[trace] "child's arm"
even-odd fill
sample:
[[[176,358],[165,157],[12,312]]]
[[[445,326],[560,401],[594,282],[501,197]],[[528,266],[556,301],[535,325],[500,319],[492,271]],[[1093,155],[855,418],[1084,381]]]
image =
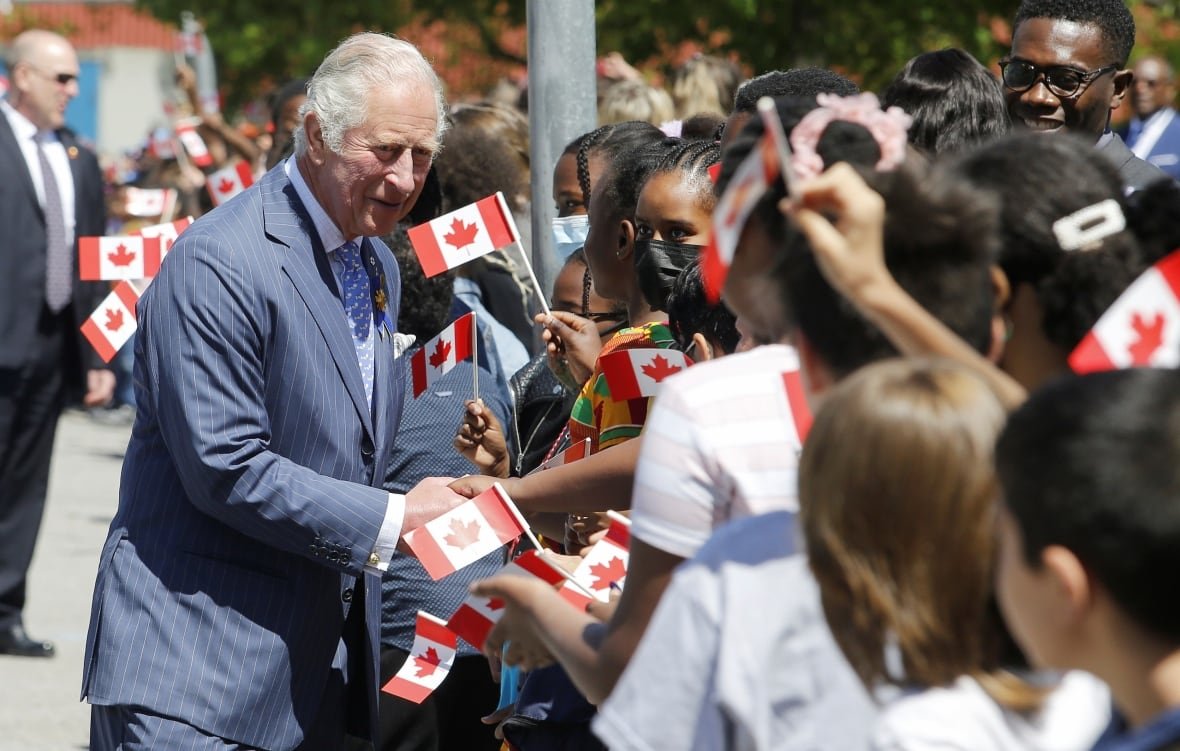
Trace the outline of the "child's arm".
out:
[[[972,348],[941,322],[918,304],[894,279],[885,264],[883,242],[885,207],[883,198],[869,187],[850,165],[841,163],[798,187],[793,197],[782,202],[780,208],[807,237],[821,271],[832,286],[842,294],[905,355],[939,355],[965,365],[987,382],[1008,409],[1014,409],[1028,397],[1025,388]]]

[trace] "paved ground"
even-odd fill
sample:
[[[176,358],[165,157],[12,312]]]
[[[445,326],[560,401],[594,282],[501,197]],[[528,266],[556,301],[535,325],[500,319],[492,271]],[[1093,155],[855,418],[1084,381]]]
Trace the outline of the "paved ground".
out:
[[[36,637],[55,641],[58,653],[52,660],[0,657],[0,751],[75,751],[88,748],[89,726],[88,706],[78,701],[83,653],[98,555],[117,504],[118,477],[130,428],[100,425],[82,413],[69,413],[61,419],[53,462],[48,505],[30,576],[29,602],[25,613],[26,627]]]

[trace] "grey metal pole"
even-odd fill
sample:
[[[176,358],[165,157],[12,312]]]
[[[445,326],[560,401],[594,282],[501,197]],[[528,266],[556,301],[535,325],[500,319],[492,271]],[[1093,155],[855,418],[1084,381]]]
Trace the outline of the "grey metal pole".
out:
[[[593,0],[527,0],[528,53],[528,97],[530,136],[532,238],[532,260],[537,277],[543,288],[539,293],[548,296],[559,268],[553,245],[551,223],[556,214],[552,194],[552,170],[565,145],[596,126],[595,20]]]

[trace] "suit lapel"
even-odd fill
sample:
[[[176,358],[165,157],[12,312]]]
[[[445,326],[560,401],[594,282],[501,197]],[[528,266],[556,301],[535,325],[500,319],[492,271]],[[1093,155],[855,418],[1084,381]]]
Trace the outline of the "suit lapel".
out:
[[[82,208],[80,204],[81,198],[85,193],[81,162],[78,158],[78,148],[75,140],[69,134],[59,131],[58,136],[66,152],[73,182],[75,199],[74,215],[76,225],[80,222],[81,218],[80,212]]]
[[[10,126],[6,117],[0,114],[0,157],[12,165],[12,170],[19,176],[25,196],[31,201],[40,216],[42,212],[41,206],[37,198],[36,190],[22,151]]]
[[[334,277],[311,221],[306,215],[289,180],[279,166],[264,177],[261,187],[264,213],[264,228],[266,233],[289,248],[282,261],[284,271],[290,279],[303,303],[308,309],[326,343],[337,369],[365,429],[371,439],[375,439],[372,419],[351,334],[348,329]]]
[[[379,455],[392,441],[396,426],[396,416],[400,411],[401,396],[398,366],[395,360],[392,334],[396,329],[396,319],[390,321],[390,328],[383,330],[374,342],[374,373],[373,410]],[[362,254],[366,265],[373,263],[377,264],[379,273],[383,271],[381,262],[376,253],[371,240],[366,238],[362,244]],[[387,274],[382,274],[386,299],[392,302],[395,291]],[[387,308],[392,315],[397,307],[388,301]]]

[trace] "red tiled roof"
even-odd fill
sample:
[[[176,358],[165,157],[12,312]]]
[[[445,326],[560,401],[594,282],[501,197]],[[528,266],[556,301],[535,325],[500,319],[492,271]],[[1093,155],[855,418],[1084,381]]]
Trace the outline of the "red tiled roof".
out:
[[[116,46],[170,50],[175,48],[177,30],[175,26],[161,22],[145,11],[136,10],[130,3],[86,3],[29,2],[17,3],[9,22],[17,20],[22,28],[38,26],[52,29],[63,33],[79,51]]]

